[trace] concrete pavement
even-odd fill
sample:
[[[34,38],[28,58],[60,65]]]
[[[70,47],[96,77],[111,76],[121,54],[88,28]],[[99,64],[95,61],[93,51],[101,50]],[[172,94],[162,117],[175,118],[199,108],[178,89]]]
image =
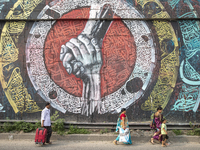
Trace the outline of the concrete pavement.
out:
[[[150,143],[149,142],[145,143],[135,143],[133,140],[133,145],[123,145],[125,144],[115,145],[111,142],[113,141],[63,141],[65,140],[57,141],[53,141],[53,143],[52,145],[48,145],[40,146],[35,145],[33,140],[0,140],[0,150],[47,150],[65,150],[63,149],[72,150],[114,150],[119,149],[128,150],[132,149],[137,150],[158,150],[162,149],[175,150],[199,150],[200,148],[200,144],[198,143],[172,143],[170,146],[166,147],[161,147],[161,144],[157,144],[153,145]]]
[[[112,141],[119,135],[117,134],[112,133],[102,134],[70,134],[62,136],[54,133],[53,134],[51,138],[52,140],[56,140],[73,141]],[[35,133],[0,133],[0,140],[4,140],[8,139],[13,140],[25,140],[29,139],[30,140],[34,140],[35,136]],[[191,136],[183,135],[177,136],[171,132],[169,130],[168,134],[169,132],[170,141],[171,141],[174,143],[195,142],[198,143],[200,142],[200,136]],[[144,133],[137,131],[139,132],[131,132],[131,139],[137,143],[147,143],[153,135],[152,132],[146,131]]]

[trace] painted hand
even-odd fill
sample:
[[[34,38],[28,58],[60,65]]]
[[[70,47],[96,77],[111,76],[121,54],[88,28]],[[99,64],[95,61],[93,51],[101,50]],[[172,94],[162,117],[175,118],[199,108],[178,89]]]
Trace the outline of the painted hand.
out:
[[[63,63],[63,65],[68,73],[69,74],[73,73],[72,74],[76,75],[76,77],[83,79],[83,82],[85,80],[93,74],[99,74],[102,65],[101,50],[96,41],[95,38],[94,38],[91,39],[86,36],[88,35],[80,34],[77,38],[73,38],[68,42],[64,45],[61,46],[60,59]]]
[[[68,42],[64,45],[61,46],[60,59],[63,63],[63,65],[68,73],[69,74],[73,74],[77,77],[82,79],[83,83],[82,102],[82,114],[87,114],[85,115],[92,114],[96,109],[101,114],[101,99],[100,76],[100,70],[102,65],[101,48],[102,42],[105,35],[112,21],[100,20],[88,20],[84,29],[80,35],[79,34],[77,38],[73,38]],[[96,18],[104,16],[108,18],[113,16],[113,13],[109,5],[105,5],[101,7],[99,5],[91,6],[90,14],[90,18]]]
[[[63,63],[63,65],[68,73],[69,74],[73,74],[82,79],[83,83],[82,101],[85,102],[82,107],[82,113],[88,115],[88,113],[91,114],[97,109],[100,114],[100,108],[99,101],[101,100],[100,83],[100,71],[102,64],[101,50],[94,38],[91,39],[86,36],[88,35],[80,34],[77,38],[73,38],[68,42],[64,45],[61,46],[60,58]]]

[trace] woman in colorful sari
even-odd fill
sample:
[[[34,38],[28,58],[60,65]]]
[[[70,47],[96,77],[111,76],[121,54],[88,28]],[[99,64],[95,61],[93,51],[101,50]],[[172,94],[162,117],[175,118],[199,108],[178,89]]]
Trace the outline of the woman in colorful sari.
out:
[[[163,110],[161,106],[160,105],[157,109],[157,111],[154,115],[152,124],[150,125],[151,127],[152,128],[156,130],[154,134],[153,139],[152,137],[150,141],[153,145],[154,143],[154,139],[160,141],[161,141],[161,136],[162,138],[161,133],[161,127],[163,116],[162,114],[161,114]]]
[[[128,119],[126,115],[126,109],[124,108],[121,109],[121,114],[120,114],[118,119],[116,128],[116,132],[121,128],[123,128],[125,130],[127,128],[129,128],[128,121]],[[117,140],[119,142],[120,137],[120,133],[117,138],[112,142],[116,145],[117,145]],[[124,144],[132,144],[130,133],[130,130],[129,132],[129,142],[127,143],[124,142]]]

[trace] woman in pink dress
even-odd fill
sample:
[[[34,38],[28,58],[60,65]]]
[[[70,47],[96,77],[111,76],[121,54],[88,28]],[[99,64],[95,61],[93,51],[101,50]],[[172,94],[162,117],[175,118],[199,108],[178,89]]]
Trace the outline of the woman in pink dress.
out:
[[[160,141],[161,141],[161,137],[162,139],[161,134],[161,127],[163,116],[162,114],[161,114],[163,110],[161,106],[160,105],[157,109],[157,111],[154,115],[153,120],[153,125],[152,123],[151,128],[155,129],[156,130],[154,134],[153,139],[152,137],[150,141],[153,145],[154,143],[154,139]]]

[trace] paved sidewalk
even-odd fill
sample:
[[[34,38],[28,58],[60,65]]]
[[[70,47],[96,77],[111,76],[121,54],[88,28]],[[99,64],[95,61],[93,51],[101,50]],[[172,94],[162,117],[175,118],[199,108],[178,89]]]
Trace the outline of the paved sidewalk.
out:
[[[54,133],[51,138],[52,140],[56,140],[73,141],[112,141],[119,135],[117,134],[110,133],[106,134],[71,134],[63,136],[58,135]],[[14,140],[34,140],[35,136],[35,133],[0,133],[0,141],[3,140],[9,140],[7,139]],[[173,142],[174,143],[194,142],[199,143],[200,141],[200,136],[189,136],[183,135],[177,136],[173,134],[169,134],[169,140]],[[137,134],[131,133],[131,139],[137,143],[148,143],[152,135],[150,134]]]
[[[85,141],[75,141],[77,142],[71,141],[63,141],[65,140],[59,141],[53,141],[53,143],[52,145],[48,145],[40,146],[35,145],[33,140],[10,140],[12,141],[6,140],[0,140],[0,150],[47,150],[62,150],[66,149],[69,150],[114,150],[119,149],[128,150],[132,149],[137,150],[158,150],[162,149],[175,150],[199,150],[200,148],[200,144],[198,143],[174,143],[167,147],[161,147],[161,144],[157,144],[153,145],[150,143],[135,143],[133,140],[133,145],[126,145],[122,144],[118,145],[114,145],[111,141]]]

